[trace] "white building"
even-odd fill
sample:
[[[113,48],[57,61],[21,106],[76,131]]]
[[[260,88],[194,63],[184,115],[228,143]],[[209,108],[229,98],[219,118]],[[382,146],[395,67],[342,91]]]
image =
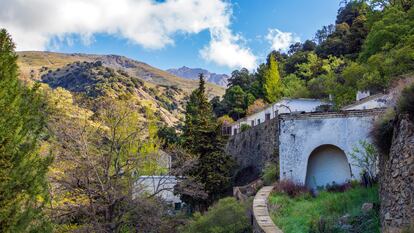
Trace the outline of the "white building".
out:
[[[331,105],[331,103],[320,100],[314,99],[307,99],[302,98],[298,99],[284,99],[278,102],[269,105],[261,111],[251,115],[245,117],[230,125],[228,132],[231,136],[241,132],[242,125],[247,125],[252,127],[274,118],[278,116],[278,114],[287,113],[310,112],[314,112],[318,111],[318,107],[322,106]]]
[[[393,99],[391,95],[387,94],[381,94],[383,93],[372,95],[371,94],[371,97],[369,92],[358,92],[357,95],[356,102],[350,105],[343,107],[342,110],[360,110],[371,109],[388,107],[388,106],[392,105],[393,101]]]
[[[182,203],[178,195],[174,195],[174,187],[177,183],[177,180],[175,176],[140,176],[135,185],[136,190],[136,194],[140,194],[155,195],[161,198],[167,202],[176,206]]]

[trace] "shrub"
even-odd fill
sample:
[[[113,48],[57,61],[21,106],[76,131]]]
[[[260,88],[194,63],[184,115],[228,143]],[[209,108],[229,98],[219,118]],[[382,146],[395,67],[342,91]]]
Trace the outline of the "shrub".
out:
[[[241,124],[241,132],[243,132],[248,130],[252,127],[250,125],[246,124]]]
[[[378,151],[381,155],[388,155],[390,151],[394,129],[394,125],[395,113],[393,110],[389,110],[383,117],[377,120],[374,124],[372,129],[371,130],[371,136],[373,140],[373,142]]]
[[[262,178],[264,182],[265,185],[270,185],[277,181],[278,177],[278,167],[276,164],[272,163],[268,163],[265,167],[263,173]]]
[[[197,232],[198,233],[216,233],[239,232],[241,233],[246,232],[251,232],[249,220],[247,216],[247,211],[248,205],[244,205],[238,202],[235,198],[227,197],[228,198],[221,199],[214,205],[204,214],[196,213],[194,216],[194,220],[185,226],[183,228],[180,232],[189,233]]]
[[[360,146],[354,146],[353,150],[350,154],[350,155],[354,162],[353,163],[354,166],[361,168],[362,171],[367,173],[368,177],[367,177],[371,183],[376,181],[377,175],[378,152],[373,144],[367,142],[367,141],[363,140],[359,141]]]
[[[303,184],[299,184],[294,182],[290,180],[282,180],[275,184],[274,190],[277,192],[282,193],[283,193],[287,195],[292,198],[301,195],[311,194],[310,190],[305,186]]]
[[[352,188],[352,187],[351,183],[348,183],[338,184],[334,182],[331,184],[326,185],[326,191],[331,192],[344,192]]]
[[[411,120],[414,120],[414,85],[410,85],[409,87],[405,88],[402,92],[397,104],[398,113],[401,114],[408,114]]]
[[[255,113],[259,112],[265,108],[266,106],[266,104],[263,99],[257,99],[250,105],[248,107],[246,111],[246,115],[251,115]]]

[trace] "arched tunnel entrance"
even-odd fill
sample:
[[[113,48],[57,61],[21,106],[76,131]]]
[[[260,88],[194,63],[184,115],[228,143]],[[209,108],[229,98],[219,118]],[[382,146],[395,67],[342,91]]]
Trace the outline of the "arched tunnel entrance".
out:
[[[318,147],[311,153],[309,157],[307,166],[306,183],[305,183],[307,187],[314,189],[318,187],[333,183],[340,184],[344,183],[351,178],[351,173],[349,164],[347,158],[345,154],[341,149],[336,146],[332,145],[323,145]]]

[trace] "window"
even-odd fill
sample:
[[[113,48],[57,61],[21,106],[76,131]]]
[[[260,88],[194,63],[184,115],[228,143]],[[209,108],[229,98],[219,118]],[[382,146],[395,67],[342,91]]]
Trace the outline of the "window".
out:
[[[265,116],[265,121],[266,121],[270,120],[271,116],[271,114],[270,113],[266,113]]]
[[[175,207],[174,209],[177,211],[181,209],[181,203],[174,203]]]
[[[251,121],[251,125],[253,128],[254,124],[254,120]]]
[[[237,134],[237,128],[234,128],[234,135]]]
[[[262,123],[260,121],[260,119],[257,120],[258,124]]]

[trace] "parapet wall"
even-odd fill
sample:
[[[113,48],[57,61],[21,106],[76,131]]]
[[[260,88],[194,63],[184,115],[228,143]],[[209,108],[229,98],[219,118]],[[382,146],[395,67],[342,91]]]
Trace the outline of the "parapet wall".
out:
[[[389,156],[380,156],[380,189],[381,209],[380,213],[382,229],[382,232],[389,233],[403,232],[404,228],[408,231],[408,226],[414,227],[414,124],[406,117],[401,117],[394,129],[394,133],[393,140]]]
[[[244,175],[251,175],[250,179],[245,182],[238,183],[238,185],[242,185],[258,177],[267,162],[273,162],[278,163],[278,118],[276,118],[266,121],[244,132],[241,132],[229,138],[226,148],[226,152],[234,157],[239,167],[239,173],[247,173]]]

